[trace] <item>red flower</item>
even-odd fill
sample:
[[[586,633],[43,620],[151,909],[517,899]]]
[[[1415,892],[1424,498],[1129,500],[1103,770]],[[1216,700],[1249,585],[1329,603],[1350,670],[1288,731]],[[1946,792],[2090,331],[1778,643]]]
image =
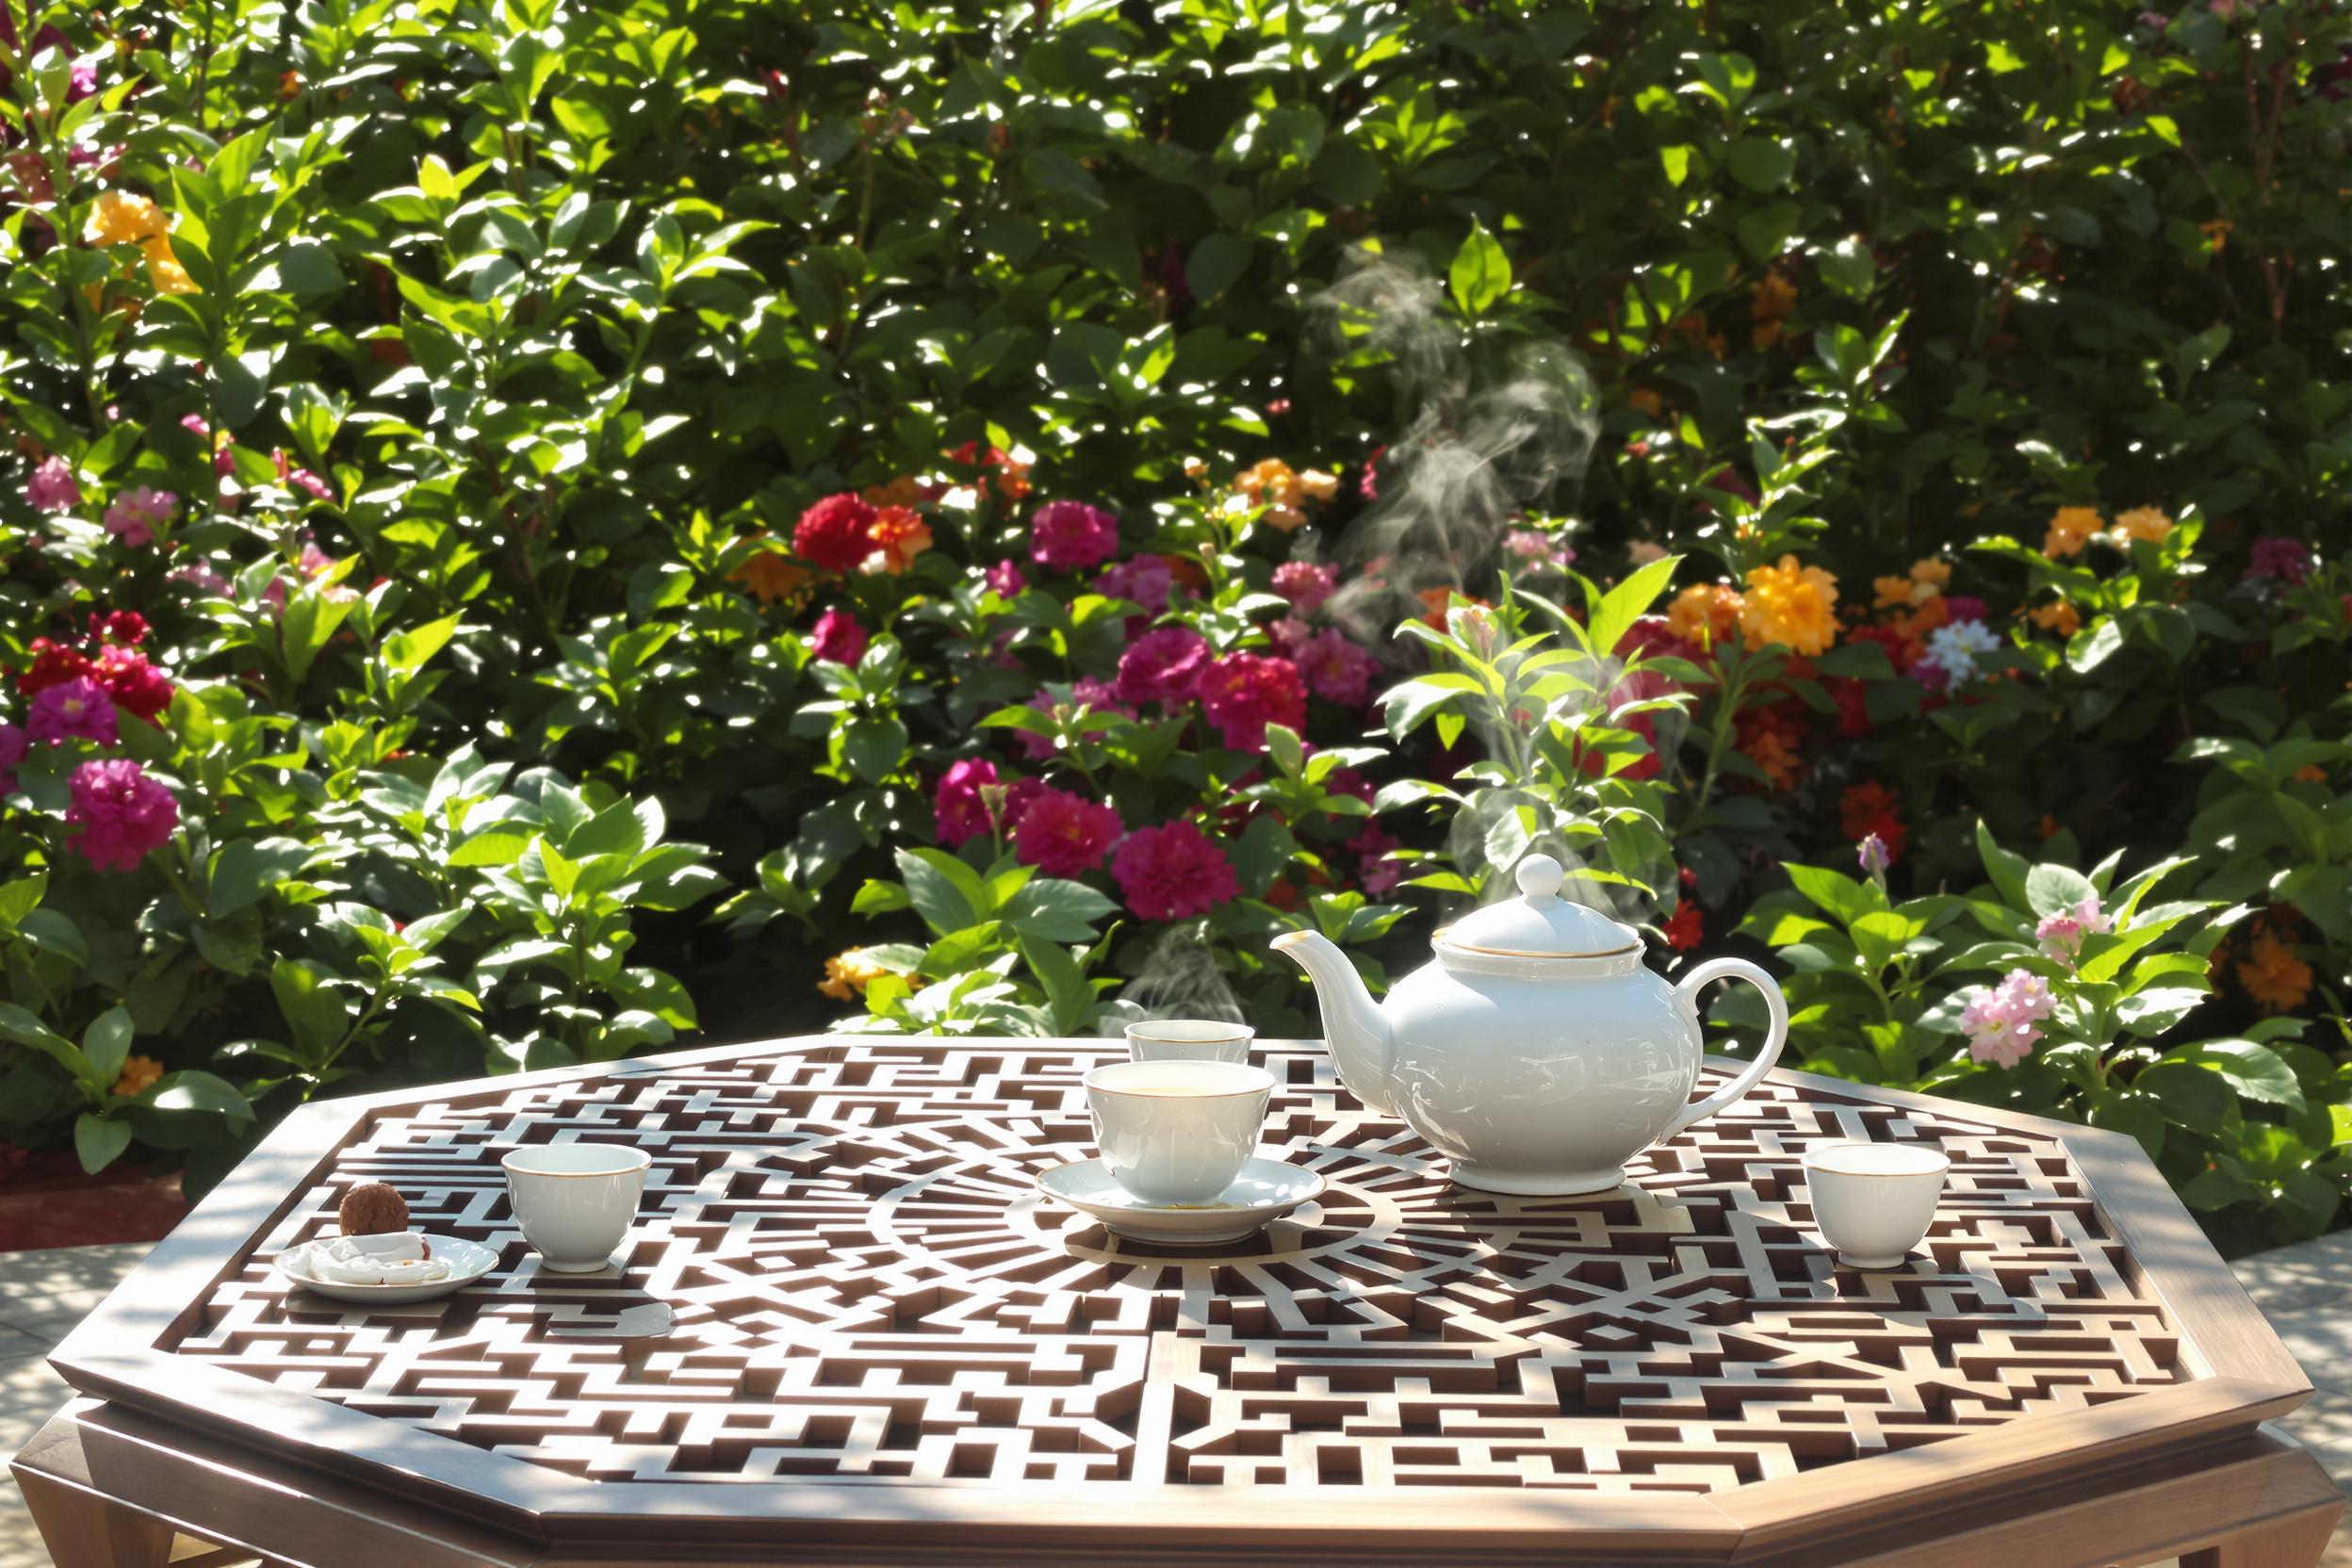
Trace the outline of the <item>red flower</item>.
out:
[[[868,633],[847,611],[827,610],[816,622],[810,640],[811,658],[851,666],[858,663],[867,646]]]
[[[1131,910],[1144,919],[1169,921],[1193,917],[1239,896],[1239,885],[1222,849],[1187,820],[1135,831],[1120,842],[1113,858],[1112,872]]]
[[[18,679],[19,694],[28,697],[49,688],[91,676],[94,668],[88,657],[71,647],[57,644],[46,638],[36,637],[31,645],[33,662]]]
[[[1115,808],[1061,790],[1043,788],[1020,815],[1013,838],[1017,859],[1054,877],[1075,877],[1094,869],[1119,835],[1123,825]]]
[[[1296,732],[1304,730],[1307,691],[1298,667],[1288,660],[1238,652],[1213,661],[1200,679],[1200,695],[1206,717],[1219,731],[1225,744],[1236,750],[1264,751],[1267,724],[1278,722]]]
[[[1687,896],[1679,901],[1674,914],[1662,926],[1664,939],[1668,946],[1677,951],[1686,951],[1697,946],[1705,935],[1703,910],[1694,900]]]
[[[1900,858],[1907,842],[1907,827],[1899,814],[1896,798],[1881,782],[1870,780],[1851,786],[1839,796],[1840,828],[1847,840],[1858,841],[1874,833],[1885,844],[1891,861]]]
[[[152,666],[146,655],[131,647],[111,644],[103,648],[94,666],[93,678],[122,709],[152,723],[171,705],[175,690],[171,680]]]
[[[824,498],[803,512],[792,535],[793,553],[822,568],[845,573],[856,570],[875,548],[870,532],[877,510],[857,494],[845,492]]]

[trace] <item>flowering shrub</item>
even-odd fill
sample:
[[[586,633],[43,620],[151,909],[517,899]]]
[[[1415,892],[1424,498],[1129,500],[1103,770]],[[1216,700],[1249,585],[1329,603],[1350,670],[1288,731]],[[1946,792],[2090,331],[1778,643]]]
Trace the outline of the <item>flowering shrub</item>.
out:
[[[2352,906],[2344,565],[2314,546],[2345,482],[2347,390],[2316,347],[2340,303],[2347,18],[2311,3],[2107,15],[1527,4],[1293,7],[1280,28],[1235,6],[918,8],[885,26],[853,8],[451,3],[380,14],[223,1],[164,30],[92,8],[0,13],[0,466],[1,1140],[186,1161],[200,1183],[304,1096],[804,1028],[1089,1031],[1148,1007],[1245,1012],[1267,1033],[1313,1029],[1312,996],[1264,943],[1300,922],[1345,941],[1377,983],[1537,842],[1576,862],[1583,894],[1651,931],[1662,964],[1756,943],[1784,956],[1810,1066],[2118,1125],[2142,1139],[2220,1233],[2248,1241],[2332,1223],[2350,1164],[2338,1130]]]

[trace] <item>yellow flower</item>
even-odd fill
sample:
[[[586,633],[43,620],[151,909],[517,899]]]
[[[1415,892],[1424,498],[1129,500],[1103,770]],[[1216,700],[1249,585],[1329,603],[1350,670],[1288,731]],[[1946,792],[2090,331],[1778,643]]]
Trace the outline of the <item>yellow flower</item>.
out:
[[[143,242],[141,248],[148,264],[150,282],[159,294],[188,294],[201,291],[174,255],[168,236],[159,235]]]
[[[2160,545],[2173,529],[2174,523],[2161,509],[2142,506],[2117,514],[2111,539],[2120,547],[2128,548],[2131,541],[2139,540]]]
[[[135,1097],[158,1081],[164,1073],[163,1066],[157,1061],[142,1054],[131,1054],[124,1062],[111,1090],[113,1096]]]
[[[2268,1013],[2284,1013],[2301,1005],[2310,993],[2313,971],[2273,935],[2266,932],[2254,939],[2248,956],[2236,965],[2236,975],[2248,997]]]
[[[2092,536],[2104,528],[2104,519],[2096,508],[2081,506],[2058,507],[2049,525],[2042,552],[2047,557],[2054,559],[2079,554]]]
[[[827,958],[825,966],[827,978],[817,987],[822,994],[839,1000],[848,1001],[855,995],[862,995],[869,984],[889,971],[867,956],[863,949],[851,949]]]
[[[1667,617],[1672,632],[1685,641],[1710,647],[1724,642],[1739,629],[1743,600],[1740,591],[1727,583],[1694,584],[1684,589],[1669,608]]]
[[[2063,599],[2035,608],[2026,613],[2040,628],[2056,631],[2062,636],[2070,637],[2080,629],[2081,621],[2079,612],[2071,603]]]
[[[83,237],[86,243],[97,245],[141,242],[163,236],[170,225],[167,216],[152,199],[127,191],[110,189],[98,196],[87,220]]]
[[[1822,654],[1835,643],[1838,629],[1835,608],[1838,596],[1836,577],[1818,566],[1801,566],[1793,554],[1787,554],[1777,565],[1760,566],[1749,573],[1740,620],[1751,649],[1777,643],[1809,657]]]

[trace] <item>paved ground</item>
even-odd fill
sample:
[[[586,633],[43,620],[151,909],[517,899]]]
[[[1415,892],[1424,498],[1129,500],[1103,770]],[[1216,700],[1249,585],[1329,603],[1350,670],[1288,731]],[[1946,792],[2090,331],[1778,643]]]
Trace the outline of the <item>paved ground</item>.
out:
[[[2298,1359],[2318,1393],[2282,1425],[2313,1450],[2331,1474],[2352,1491],[2352,1231],[2240,1261],[2237,1273]],[[14,1452],[64,1399],[67,1393],[41,1358],[147,1250],[146,1243],[0,1254],[0,1460]],[[0,1568],[50,1568],[12,1482],[0,1479]],[[2340,1532],[2323,1568],[2352,1568],[2352,1525]]]

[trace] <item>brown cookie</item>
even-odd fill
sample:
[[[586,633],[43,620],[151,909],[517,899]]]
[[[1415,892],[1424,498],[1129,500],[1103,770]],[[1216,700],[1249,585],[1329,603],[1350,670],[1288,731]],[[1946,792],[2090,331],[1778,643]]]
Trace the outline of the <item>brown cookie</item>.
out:
[[[402,1196],[388,1184],[371,1183],[354,1187],[342,1198],[338,1212],[341,1232],[348,1236],[400,1233],[408,1228],[408,1207]]]

